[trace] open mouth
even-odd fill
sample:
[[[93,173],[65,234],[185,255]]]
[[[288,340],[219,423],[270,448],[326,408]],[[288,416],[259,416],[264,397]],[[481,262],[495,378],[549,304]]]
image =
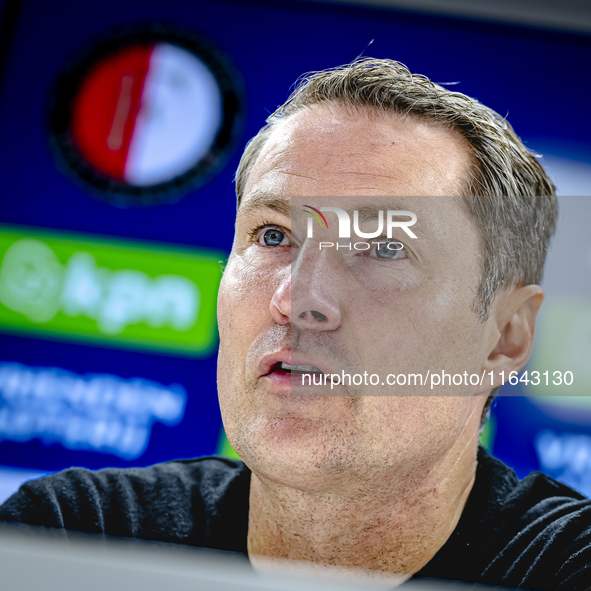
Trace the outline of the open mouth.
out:
[[[292,365],[282,362],[277,362],[272,368],[271,373],[277,371],[281,371],[287,374],[303,375],[304,374],[313,374],[324,375],[323,372],[316,367],[311,365]]]

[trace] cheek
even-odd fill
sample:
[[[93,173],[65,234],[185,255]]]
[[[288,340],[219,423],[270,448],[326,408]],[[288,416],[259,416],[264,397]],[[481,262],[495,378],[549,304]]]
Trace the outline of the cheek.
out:
[[[247,362],[249,353],[261,334],[265,333],[272,321],[270,304],[276,282],[269,269],[265,270],[240,256],[232,255],[224,272],[218,295],[218,324],[220,341],[217,376],[220,406],[228,437],[235,436],[236,425],[240,425],[250,402],[245,394],[248,384]]]
[[[375,368],[377,374],[421,373],[425,375],[428,370],[435,371],[457,372],[471,369],[477,365],[480,340],[482,336],[482,324],[473,308],[474,291],[458,278],[458,280],[445,279],[437,282],[425,282],[412,290],[393,291],[389,296],[388,304],[379,307],[381,313],[376,313],[377,306],[371,301],[355,307],[355,325],[360,327],[353,336],[359,351],[364,351],[366,369]]]
[[[220,338],[220,356],[229,358],[228,361],[244,363],[248,348],[255,338],[271,320],[270,303],[276,288],[277,281],[268,269],[262,269],[241,257],[234,255],[230,260],[223,276],[218,296],[218,323]]]

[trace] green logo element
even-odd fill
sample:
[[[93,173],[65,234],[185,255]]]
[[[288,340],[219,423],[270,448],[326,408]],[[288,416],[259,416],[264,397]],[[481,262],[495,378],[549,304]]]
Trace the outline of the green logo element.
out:
[[[152,349],[173,354],[202,355],[209,353],[216,342],[216,298],[221,277],[220,260],[227,256],[218,251],[183,249],[171,246],[35,231],[28,228],[0,226],[0,327],[7,331],[89,341],[131,348]]]

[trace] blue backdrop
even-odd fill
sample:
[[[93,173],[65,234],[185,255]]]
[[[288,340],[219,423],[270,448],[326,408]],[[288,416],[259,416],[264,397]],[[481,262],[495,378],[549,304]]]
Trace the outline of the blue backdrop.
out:
[[[426,74],[436,82],[458,82],[454,88],[476,98],[505,115],[530,147],[582,162],[591,162],[591,119],[587,114],[590,80],[584,73],[591,60],[591,41],[587,36],[352,6],[323,5],[305,2],[150,0],[53,0],[22,0],[6,60],[0,94],[0,128],[2,136],[0,222],[53,230],[160,242],[230,252],[235,208],[233,177],[244,144],[263,125],[266,116],[285,100],[295,80],[303,73],[349,62],[360,54],[398,59],[414,72]],[[55,81],[65,68],[99,38],[115,30],[131,26],[147,26],[160,22],[205,36],[233,64],[244,105],[244,116],[234,147],[223,167],[203,186],[192,191],[177,203],[145,208],[121,209],[96,199],[59,169],[50,146],[47,113]],[[91,449],[71,449],[61,443],[5,437],[0,443],[0,465],[48,472],[77,464],[90,467],[144,465],[172,458],[214,453],[218,447],[221,423],[217,402],[214,353],[205,358],[191,358],[5,334],[1,335],[0,360],[38,371],[53,367],[76,375],[104,374],[126,380],[141,378],[166,386],[176,382],[188,393],[183,418],[176,426],[154,423],[145,452],[132,459]],[[501,400],[495,410],[495,436],[489,440],[499,455],[523,473],[541,466],[533,443],[540,421],[552,420],[524,397]],[[522,434],[518,450],[509,435],[516,429]],[[577,425],[577,432],[591,434],[590,427]]]

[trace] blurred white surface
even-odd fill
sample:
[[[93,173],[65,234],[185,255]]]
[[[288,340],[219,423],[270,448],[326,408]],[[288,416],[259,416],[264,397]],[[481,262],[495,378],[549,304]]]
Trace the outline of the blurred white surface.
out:
[[[0,558],[1,586],[3,591],[79,591],[130,590],[154,591],[164,589],[178,591],[223,591],[238,590],[261,591],[265,590],[288,591],[339,591],[386,588],[382,583],[345,581],[341,579],[327,580],[296,574],[289,570],[262,575],[252,568],[247,558],[241,555],[172,544],[165,544],[71,533],[67,536],[56,530],[0,526]],[[433,580],[415,580],[403,584],[402,588],[415,591],[480,589],[479,585]],[[490,591],[498,587],[482,586]]]

